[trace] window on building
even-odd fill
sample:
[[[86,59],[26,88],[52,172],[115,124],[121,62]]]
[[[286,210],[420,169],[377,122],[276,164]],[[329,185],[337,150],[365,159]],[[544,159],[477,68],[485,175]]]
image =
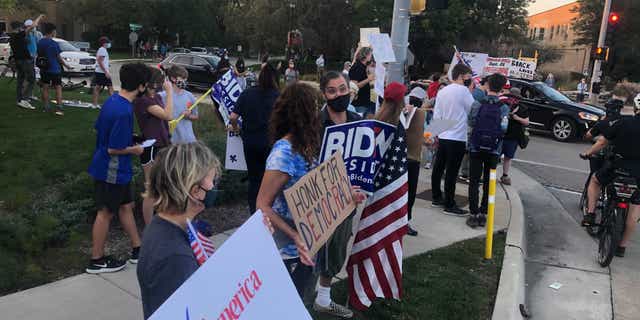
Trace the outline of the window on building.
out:
[[[545,28],[540,28],[538,34],[538,40],[542,41],[544,40],[545,32]]]
[[[552,26],[550,30],[549,39],[551,40],[553,39],[555,26]]]
[[[565,25],[564,32],[564,39],[565,41],[568,40],[569,32],[569,26],[567,25]]]

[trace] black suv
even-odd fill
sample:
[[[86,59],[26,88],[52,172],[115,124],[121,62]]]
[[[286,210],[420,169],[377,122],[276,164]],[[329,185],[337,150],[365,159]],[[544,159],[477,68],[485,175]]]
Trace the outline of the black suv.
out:
[[[208,90],[218,79],[217,68],[220,61],[220,57],[212,55],[189,53],[176,53],[170,55],[157,66],[161,69],[166,70],[173,65],[179,65],[187,69],[189,76],[187,82],[190,87],[192,87],[203,90]]]
[[[530,116],[530,128],[539,130],[550,131],[556,140],[565,142],[581,136],[599,120],[606,113],[601,109],[593,106],[575,102],[571,100],[563,94],[542,82],[530,82],[525,80],[515,79],[509,79],[512,86],[520,89],[523,97],[521,103],[528,107]]]

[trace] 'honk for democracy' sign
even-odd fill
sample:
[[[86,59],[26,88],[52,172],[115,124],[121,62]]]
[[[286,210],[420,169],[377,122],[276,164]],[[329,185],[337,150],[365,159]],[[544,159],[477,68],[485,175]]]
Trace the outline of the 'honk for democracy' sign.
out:
[[[339,152],[343,155],[348,175],[351,182],[354,185],[360,186],[362,190],[368,193],[372,193],[375,191],[374,178],[383,159],[384,154],[391,143],[396,129],[394,126],[377,120],[364,120],[333,126],[326,128],[323,140],[320,157],[320,162],[330,158],[334,153]]]
[[[152,320],[175,320],[179,319],[192,320],[281,319],[312,319],[305,308],[282,261],[272,236],[264,225],[262,212],[258,211],[229,238],[187,281],[182,284],[150,318]]]
[[[351,184],[347,175],[342,155],[338,152],[309,172],[291,187],[284,191],[285,198],[297,229],[313,257],[334,232],[337,227],[345,220],[356,207],[356,203],[351,194]]]

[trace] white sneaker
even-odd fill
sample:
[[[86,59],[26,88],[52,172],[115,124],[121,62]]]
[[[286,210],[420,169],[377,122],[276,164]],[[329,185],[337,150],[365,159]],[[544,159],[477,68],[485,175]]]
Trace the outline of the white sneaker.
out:
[[[34,108],[29,102],[25,100],[21,100],[21,101],[17,103],[18,106],[23,108],[31,110],[35,110],[35,106]]]

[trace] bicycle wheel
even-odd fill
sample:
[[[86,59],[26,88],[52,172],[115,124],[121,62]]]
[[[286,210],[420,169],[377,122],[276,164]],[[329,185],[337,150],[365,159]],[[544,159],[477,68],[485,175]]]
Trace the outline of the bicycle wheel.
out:
[[[622,233],[624,229],[624,214],[617,208],[608,208],[606,213],[603,216],[603,221],[601,225],[601,231],[599,241],[598,255],[597,259],[599,264],[603,267],[609,266],[612,260],[618,245],[621,239]]]

